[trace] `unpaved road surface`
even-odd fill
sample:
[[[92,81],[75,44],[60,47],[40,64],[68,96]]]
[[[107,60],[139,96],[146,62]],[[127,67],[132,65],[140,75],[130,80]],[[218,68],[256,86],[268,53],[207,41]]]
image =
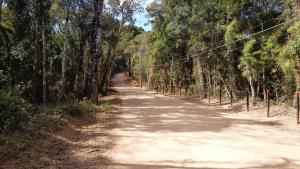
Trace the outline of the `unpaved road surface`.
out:
[[[266,169],[271,168],[282,169],[286,168],[291,169],[300,169],[300,133],[294,132],[284,131],[272,126],[268,123],[244,118],[235,118],[234,112],[223,112],[207,105],[189,103],[177,98],[168,97],[147,90],[129,86],[124,83],[122,74],[118,74],[113,80],[114,88],[120,92],[122,96],[121,112],[118,122],[118,127],[113,130],[113,134],[116,140],[115,145],[106,155],[110,160],[106,168],[117,169],[211,169],[221,168],[240,169]]]

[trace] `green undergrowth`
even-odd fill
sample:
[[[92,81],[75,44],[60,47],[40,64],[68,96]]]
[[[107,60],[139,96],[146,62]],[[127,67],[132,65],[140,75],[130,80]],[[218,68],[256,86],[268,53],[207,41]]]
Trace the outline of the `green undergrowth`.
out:
[[[8,160],[15,159],[19,159],[21,155],[27,154],[34,149],[34,151],[39,148],[34,145],[38,141],[42,140],[47,141],[54,134],[73,125],[72,122],[77,121],[76,125],[88,125],[97,122],[100,118],[104,118],[109,115],[110,111],[113,110],[118,103],[118,99],[109,99],[101,101],[98,105],[94,104],[88,101],[74,102],[73,101],[53,104],[45,105],[38,105],[34,106],[27,103],[19,97],[10,95],[11,94],[1,92],[1,99],[6,99],[0,101],[1,110],[0,111],[0,128],[0,167]],[[29,155],[35,153],[29,153]],[[42,151],[37,153],[42,153]]]

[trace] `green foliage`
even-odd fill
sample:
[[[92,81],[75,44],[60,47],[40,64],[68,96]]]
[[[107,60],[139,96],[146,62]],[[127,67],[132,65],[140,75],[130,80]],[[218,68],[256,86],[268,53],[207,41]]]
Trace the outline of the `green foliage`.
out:
[[[299,21],[297,22],[292,26],[288,29],[289,33],[291,34],[291,38],[289,44],[289,48],[291,56],[294,56],[292,57],[296,58],[300,57],[300,23]]]
[[[14,96],[10,93],[3,90],[0,90],[0,132],[7,132],[18,128],[22,126],[22,125],[28,118],[29,113],[28,112],[28,104],[21,98],[17,96]]]
[[[258,45],[256,40],[255,39],[251,39],[253,40],[248,41],[245,46],[243,50],[243,56],[241,59],[241,61],[239,67],[242,71],[243,72],[243,76],[248,77],[252,77],[257,79],[259,75],[260,75],[264,68],[265,67],[262,67],[261,53],[260,52],[262,51],[258,51],[257,47]]]
[[[242,36],[240,32],[241,32],[239,26],[240,28],[240,26],[237,20],[235,18],[227,27],[226,31],[224,35],[224,38],[226,42],[231,42],[239,39],[243,37]]]
[[[40,128],[46,129],[49,130],[55,130],[53,131],[60,129],[68,123],[64,117],[64,116],[66,113],[66,107],[68,107],[72,104],[65,103],[62,105],[58,104],[50,105],[45,105],[33,106],[30,110],[31,117],[29,122]]]
[[[147,80],[149,85],[158,84],[178,88],[179,85],[186,89],[185,93],[195,93],[208,97],[205,91],[209,90],[213,87],[215,91],[219,84],[223,83],[231,87],[237,93],[244,93],[244,90],[248,85],[247,81],[249,77],[253,83],[252,89],[256,88],[260,89],[259,94],[267,87],[284,95],[285,90],[290,95],[294,89],[295,82],[294,79],[293,61],[289,58],[291,50],[284,52],[288,41],[287,30],[290,24],[285,24],[281,26],[253,36],[249,36],[264,29],[270,28],[279,23],[283,22],[287,15],[287,11],[291,9],[291,3],[283,1],[271,1],[260,3],[249,1],[240,2],[232,0],[226,0],[219,2],[205,0],[195,1],[162,0],[160,3],[153,2],[147,9],[152,19],[153,30],[149,37],[148,44],[150,51],[147,58],[151,59],[149,68],[144,68],[145,72],[151,71],[153,72],[147,75]],[[139,55],[135,52],[131,52],[130,59],[133,64],[129,65],[134,71],[135,78],[139,77]],[[131,49],[140,47],[141,40],[138,40],[139,43],[132,43],[130,46]],[[295,52],[298,52],[298,43],[291,45]],[[299,29],[291,31],[292,27],[288,32],[294,36]],[[165,64],[170,65],[165,72],[164,67]],[[243,39],[248,35],[250,39]],[[292,39],[299,39],[299,36]]]
[[[242,93],[247,85],[246,78],[251,77],[255,82],[254,86],[261,89],[262,84],[277,90],[282,94],[292,95],[296,85],[295,70],[300,53],[300,22],[288,23],[252,37],[249,35],[274,26],[294,16],[293,4],[291,0],[266,1],[262,2],[226,0],[221,1],[201,0],[196,1],[164,0],[151,3],[147,9],[153,28],[152,32],[145,32],[132,24],[134,20],[134,13],[141,10],[142,1],[126,1],[108,0],[101,21],[102,42],[101,53],[100,93],[104,95],[108,91],[111,72],[115,73],[127,69],[136,78],[143,76],[150,86],[164,85],[173,89],[184,88],[186,93],[192,93],[207,96],[207,91],[213,86],[215,91],[221,83],[228,85],[238,93]],[[88,92],[91,84],[84,82],[90,82],[91,66],[91,45],[94,12],[93,1],[71,0],[73,1],[47,0],[30,1],[12,0],[1,5],[0,26],[0,88],[9,88],[14,93],[32,103],[42,103],[42,96],[49,96],[52,103],[57,102],[69,94],[80,99],[89,96]],[[61,118],[61,108],[51,110],[39,110],[36,117],[39,124],[45,121],[55,121]],[[46,64],[43,64],[43,48],[46,55]],[[75,112],[81,112],[77,106],[73,106]],[[237,41],[248,35],[250,39]],[[47,84],[43,84],[43,76]],[[42,33],[46,34],[44,39]],[[66,71],[64,75],[62,70]]]
[[[2,70],[0,70],[0,86],[1,88],[5,88],[9,80],[9,75],[8,75]]]

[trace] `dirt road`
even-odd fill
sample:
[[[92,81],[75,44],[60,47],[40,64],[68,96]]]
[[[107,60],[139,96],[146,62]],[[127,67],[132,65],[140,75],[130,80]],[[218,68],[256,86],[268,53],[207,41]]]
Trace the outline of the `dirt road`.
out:
[[[194,169],[236,168],[247,169],[251,168],[260,169],[274,168],[283,169],[283,168],[296,169],[300,169],[300,134],[295,132],[283,131],[264,122],[240,118],[235,118],[234,114],[230,112],[222,112],[206,105],[188,103],[179,99],[165,96],[149,91],[127,86],[122,80],[123,74],[118,74],[113,80],[114,88],[122,94],[122,101],[121,112],[118,128],[112,130],[116,140],[116,144],[112,150],[106,153],[106,156],[111,159],[110,164],[106,167],[116,169]]]

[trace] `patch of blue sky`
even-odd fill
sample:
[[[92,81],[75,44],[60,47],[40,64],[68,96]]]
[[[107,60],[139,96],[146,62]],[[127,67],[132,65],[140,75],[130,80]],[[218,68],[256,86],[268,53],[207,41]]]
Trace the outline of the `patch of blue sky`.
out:
[[[134,15],[135,21],[135,25],[139,27],[141,27],[146,31],[150,31],[152,30],[152,26],[150,22],[150,18],[147,15],[146,7],[155,0],[145,0],[144,4],[143,5],[144,10],[141,12],[137,13]]]

